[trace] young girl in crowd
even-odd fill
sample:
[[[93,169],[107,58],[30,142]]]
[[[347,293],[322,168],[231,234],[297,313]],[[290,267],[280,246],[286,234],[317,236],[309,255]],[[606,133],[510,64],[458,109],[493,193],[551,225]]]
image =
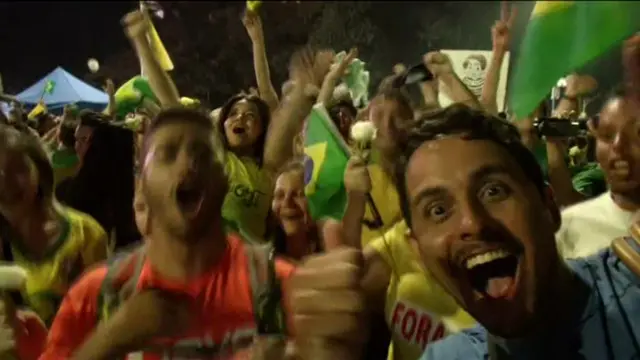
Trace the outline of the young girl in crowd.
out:
[[[276,179],[275,188],[271,208],[273,216],[277,224],[275,228],[272,240],[276,253],[297,262],[307,255],[321,251],[321,244],[317,227],[310,216],[304,191],[304,166],[302,161],[296,159],[285,165]]]

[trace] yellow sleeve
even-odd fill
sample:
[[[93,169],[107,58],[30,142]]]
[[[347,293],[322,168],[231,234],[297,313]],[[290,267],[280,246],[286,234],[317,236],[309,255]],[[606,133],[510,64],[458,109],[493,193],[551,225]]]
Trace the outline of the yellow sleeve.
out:
[[[98,222],[89,216],[82,214],[87,217],[84,220],[84,245],[82,251],[83,264],[85,269],[93,265],[106,259],[107,258],[109,242],[108,235]]]
[[[367,246],[373,248],[384,260],[392,269],[396,269],[397,265],[398,256],[401,256],[397,250],[397,246],[396,245],[398,241],[404,241],[404,239],[398,237],[403,237],[406,230],[406,226],[404,221],[400,221],[395,225],[384,233],[385,234],[370,241]]]

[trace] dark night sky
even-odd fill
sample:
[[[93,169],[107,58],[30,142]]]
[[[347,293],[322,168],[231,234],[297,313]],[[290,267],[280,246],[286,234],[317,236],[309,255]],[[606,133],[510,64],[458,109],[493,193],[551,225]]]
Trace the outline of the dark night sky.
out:
[[[120,19],[127,12],[137,8],[138,1],[12,1],[0,0],[0,68],[6,93],[14,93],[19,92],[36,81],[59,65],[81,78],[87,73],[87,59],[93,57],[102,62],[108,54],[130,47],[120,24]],[[620,79],[620,70],[619,47],[610,52],[585,68],[586,72],[596,76],[604,89],[608,89]],[[521,10],[514,34],[514,42],[517,44],[521,38],[532,3],[518,1]],[[458,20],[471,26],[480,26],[484,32],[493,21],[489,19],[477,20],[478,14],[467,13],[465,17]],[[495,2],[487,2],[484,6],[491,7],[491,17],[498,14],[498,7]],[[470,43],[459,45],[468,48],[477,42],[474,36],[469,36]],[[468,5],[460,1],[460,6],[468,10]]]
[[[128,11],[135,9],[137,1],[52,1],[48,2],[34,1],[19,2],[15,1],[7,2],[1,1],[0,6],[0,71],[4,81],[5,91],[10,92],[20,91],[36,81],[59,65],[81,78],[87,71],[86,60],[91,57],[101,60],[110,53],[129,45],[120,25],[120,18]]]

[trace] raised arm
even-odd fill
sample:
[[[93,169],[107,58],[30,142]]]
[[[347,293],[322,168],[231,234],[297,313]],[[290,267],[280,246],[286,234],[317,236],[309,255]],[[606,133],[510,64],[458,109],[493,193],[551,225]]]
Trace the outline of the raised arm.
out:
[[[117,106],[115,96],[115,85],[111,79],[107,79],[105,85],[104,89],[108,96],[109,101],[107,107],[104,112],[111,120],[114,120],[115,115]]]
[[[462,103],[473,108],[477,109],[481,108],[477,98],[473,94],[459,78],[455,73],[450,59],[446,54],[436,51],[425,54],[423,60],[425,65],[429,70],[439,81],[443,87],[442,91],[449,96],[450,99],[456,103]]]
[[[270,74],[269,65],[267,57],[263,29],[260,17],[255,11],[247,10],[242,20],[252,42],[254,67],[258,89],[259,96],[267,103],[272,113],[278,106],[278,97],[274,87],[271,81]]]
[[[325,77],[318,97],[317,102],[324,104],[326,108],[330,107],[333,100],[333,93],[338,82],[345,74],[349,65],[357,56],[357,50],[353,47],[337,66],[333,67]]]
[[[131,41],[144,69],[151,88],[163,107],[180,106],[180,97],[177,89],[169,74],[164,71],[154,54],[147,38],[151,24],[148,16],[145,12],[139,11],[135,11],[126,15],[123,20],[123,25],[127,36]]]
[[[315,101],[318,94],[318,88],[328,71],[334,54],[326,51],[316,52],[307,47],[293,54],[290,66],[290,76],[293,86],[291,91],[273,114],[273,117],[268,129],[263,156],[263,165],[267,170],[275,172],[287,161],[293,156],[293,139],[301,129],[303,123]]]
[[[510,31],[514,24],[517,12],[517,8],[514,6],[510,8],[507,2],[503,1],[501,5],[501,17],[494,25],[491,30],[493,47],[491,60],[487,69],[485,80],[482,90],[480,101],[485,110],[493,114],[497,114],[499,110],[497,104],[497,93],[500,77],[500,73],[506,52],[509,50],[509,45],[511,36]]]

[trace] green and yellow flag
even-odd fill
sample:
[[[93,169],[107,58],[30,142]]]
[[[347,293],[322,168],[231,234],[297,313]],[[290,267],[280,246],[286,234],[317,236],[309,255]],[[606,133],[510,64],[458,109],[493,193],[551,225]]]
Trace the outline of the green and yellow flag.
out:
[[[304,166],[305,194],[307,198],[310,212],[313,219],[316,220],[327,217],[342,219],[347,199],[343,181],[344,173],[349,157],[349,150],[322,104],[316,104],[307,119],[305,131],[304,147],[305,159]]]
[[[47,80],[45,84],[44,91],[47,94],[51,94],[54,92],[56,84],[56,82],[52,80]]]
[[[514,77],[511,86],[511,107],[518,118],[526,117],[534,110],[559,79],[599,56],[631,35],[638,29],[638,22],[633,20],[633,9],[638,7],[635,1],[536,1],[521,47],[515,69]]]
[[[115,114],[117,119],[124,119],[128,113],[133,113],[138,107],[142,106],[145,99],[149,100],[159,105],[159,102],[152,90],[147,80],[141,76],[135,76],[124,84],[116,91],[114,95],[116,103],[116,107]]]

